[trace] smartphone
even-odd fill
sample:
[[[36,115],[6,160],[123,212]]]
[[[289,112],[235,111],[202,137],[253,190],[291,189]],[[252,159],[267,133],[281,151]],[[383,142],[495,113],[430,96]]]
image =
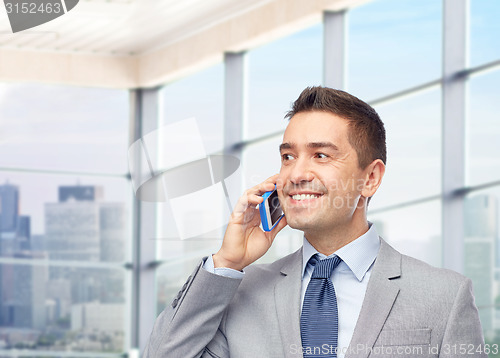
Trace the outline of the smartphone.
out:
[[[260,215],[261,219],[262,226],[264,231],[271,231],[278,223],[284,215],[281,207],[279,202],[278,195],[276,188],[272,191],[266,192],[263,196],[264,200],[259,206]]]

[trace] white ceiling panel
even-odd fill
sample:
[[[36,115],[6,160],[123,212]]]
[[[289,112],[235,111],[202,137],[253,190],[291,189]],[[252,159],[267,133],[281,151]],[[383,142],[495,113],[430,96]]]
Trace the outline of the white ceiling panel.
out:
[[[0,48],[57,52],[83,53],[109,55],[140,54],[158,49],[175,42],[269,2],[273,0],[109,0],[80,0],[76,7],[64,15],[45,24],[13,34],[11,30],[5,8],[0,7]]]

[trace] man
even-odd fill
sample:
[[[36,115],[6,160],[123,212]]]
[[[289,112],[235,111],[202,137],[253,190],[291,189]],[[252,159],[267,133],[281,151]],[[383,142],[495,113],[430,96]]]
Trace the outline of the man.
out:
[[[367,204],[380,185],[385,171],[386,151],[384,127],[376,112],[369,105],[345,92],[322,87],[312,87],[303,91],[287,115],[290,119],[280,146],[282,162],[280,173],[245,192],[238,202],[231,216],[220,251],[200,263],[174,300],[157,319],[143,357],[232,357],[236,358],[287,357],[428,357],[483,356],[484,341],[469,279],[451,271],[435,268],[399,253],[378,236],[374,226],[367,221]],[[286,225],[304,231],[304,244],[300,250],[269,265],[251,265],[269,249],[277,233]],[[265,232],[259,227],[260,219],[256,206],[263,201],[262,195],[276,186],[285,216],[271,232]]]

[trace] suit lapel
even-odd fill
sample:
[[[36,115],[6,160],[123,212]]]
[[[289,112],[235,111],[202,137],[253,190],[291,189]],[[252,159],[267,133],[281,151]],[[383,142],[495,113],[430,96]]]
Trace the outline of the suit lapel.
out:
[[[295,348],[301,350],[300,321],[300,304],[302,265],[302,248],[286,258],[280,270],[280,276],[275,286],[274,295],[280,333],[283,344],[283,350],[286,357],[302,358],[302,354],[292,354]]]
[[[396,282],[392,280],[401,276],[401,254],[395,250],[381,238],[381,246],[373,267],[358,320],[351,340],[346,358],[363,358],[368,356],[369,348],[373,348],[375,342],[381,331],[399,292],[399,288]]]

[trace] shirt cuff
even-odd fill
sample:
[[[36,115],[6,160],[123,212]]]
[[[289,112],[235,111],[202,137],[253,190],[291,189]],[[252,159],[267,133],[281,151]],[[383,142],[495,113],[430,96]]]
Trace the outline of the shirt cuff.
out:
[[[239,271],[229,268],[216,268],[215,269],[212,255],[210,255],[206,260],[202,268],[209,272],[217,275],[235,279],[242,279],[244,275],[244,272]]]

